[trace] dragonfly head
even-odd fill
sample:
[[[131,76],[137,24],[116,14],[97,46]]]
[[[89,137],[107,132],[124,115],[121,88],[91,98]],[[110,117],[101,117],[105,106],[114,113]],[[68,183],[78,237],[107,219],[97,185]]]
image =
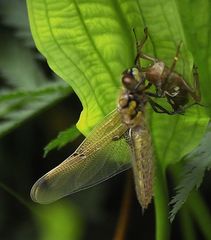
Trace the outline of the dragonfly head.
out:
[[[124,71],[122,75],[122,83],[125,88],[131,91],[137,90],[136,89],[138,84],[140,87],[140,84],[139,83],[144,80],[142,80],[142,76],[140,70],[138,68],[134,67],[135,68],[130,68]],[[144,83],[145,82],[141,83],[144,84]]]

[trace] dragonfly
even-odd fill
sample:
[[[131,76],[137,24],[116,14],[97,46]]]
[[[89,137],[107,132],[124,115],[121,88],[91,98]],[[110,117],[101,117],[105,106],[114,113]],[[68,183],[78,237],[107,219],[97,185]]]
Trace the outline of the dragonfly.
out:
[[[136,56],[134,67],[125,70],[122,75],[122,80],[123,90],[120,94],[117,108],[105,117],[102,122],[97,125],[90,133],[72,155],[71,155],[60,164],[40,178],[33,186],[31,190],[31,197],[33,201],[43,204],[51,203],[63,197],[90,187],[95,185],[115,175],[132,167],[133,171],[136,192],[137,198],[142,208],[146,209],[152,200],[154,180],[154,162],[151,137],[146,118],[146,106],[148,102],[156,112],[166,113],[165,109],[154,101],[151,96],[155,96],[148,91],[150,84],[146,82],[141,68],[139,59]]]
[[[148,87],[144,78],[143,78],[141,69],[137,63],[137,67],[131,68],[123,72],[122,78],[123,90],[120,95],[117,108],[105,117],[103,121],[94,128],[87,137],[75,151],[75,152],[66,159],[60,164],[40,178],[34,185],[31,190],[31,197],[33,201],[44,204],[53,202],[63,197],[95,185],[119,173],[128,169],[132,166],[134,177],[136,191],[138,200],[143,209],[146,209],[151,201],[153,194],[154,166],[153,153],[150,134],[145,115],[146,104],[149,102],[155,108],[163,109],[152,100],[147,91]]]

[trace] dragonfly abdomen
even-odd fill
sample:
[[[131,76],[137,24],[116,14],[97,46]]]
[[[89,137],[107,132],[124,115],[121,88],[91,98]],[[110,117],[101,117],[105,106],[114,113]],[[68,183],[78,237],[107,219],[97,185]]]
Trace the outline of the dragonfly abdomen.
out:
[[[134,156],[132,164],[133,166],[133,170],[135,182],[136,191],[138,200],[141,205],[143,209],[146,209],[151,201],[153,193],[153,186],[154,172],[153,155],[152,148],[151,139],[148,128],[145,121],[144,117],[143,116],[142,123],[142,124],[136,128],[131,129],[131,137],[133,154]]]

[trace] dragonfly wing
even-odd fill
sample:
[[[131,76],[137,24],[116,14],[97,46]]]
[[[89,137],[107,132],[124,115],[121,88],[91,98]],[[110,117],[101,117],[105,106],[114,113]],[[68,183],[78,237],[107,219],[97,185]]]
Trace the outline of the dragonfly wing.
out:
[[[121,122],[118,112],[115,110],[105,118],[103,122],[98,125],[82,143],[74,153],[59,165],[39,179],[34,185],[31,191],[31,196],[34,201],[41,203],[49,203],[75,192],[85,189],[101,182],[117,174],[118,173],[127,169],[131,166],[131,149],[124,136],[127,134],[127,129]]]

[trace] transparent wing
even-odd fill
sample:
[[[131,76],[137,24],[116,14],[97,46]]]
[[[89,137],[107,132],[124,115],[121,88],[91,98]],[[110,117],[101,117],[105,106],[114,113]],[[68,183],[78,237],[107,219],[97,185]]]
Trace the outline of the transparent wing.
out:
[[[49,203],[70,194],[92,186],[105,180],[117,174],[118,173],[127,169],[131,166],[131,149],[124,136],[127,135],[127,129],[121,122],[119,114],[115,109],[113,112],[106,116],[104,120],[98,125],[93,130],[89,135],[82,143],[75,152],[60,164],[42,177],[33,185],[31,192],[31,197],[35,202],[44,203]]]

